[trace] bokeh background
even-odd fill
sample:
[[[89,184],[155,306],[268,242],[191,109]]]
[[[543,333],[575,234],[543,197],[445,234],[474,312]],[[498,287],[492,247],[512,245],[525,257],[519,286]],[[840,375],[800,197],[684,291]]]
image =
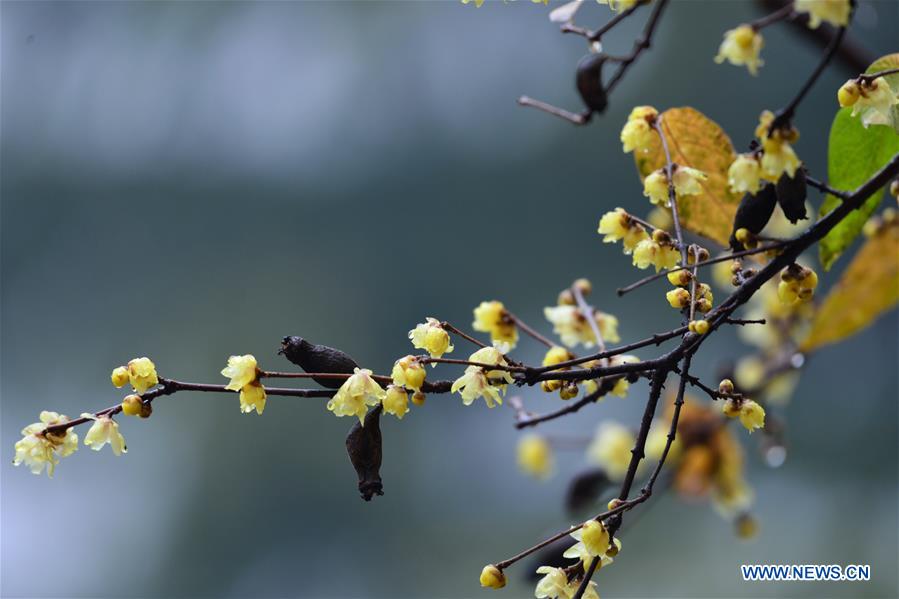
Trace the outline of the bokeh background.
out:
[[[480,9],[450,1],[303,3],[3,2],[2,19],[2,560],[0,591],[6,597],[477,597],[479,569],[575,521],[562,508],[566,477],[585,465],[580,451],[561,453],[557,477],[540,484],[516,472],[513,412],[436,396],[401,421],[384,418],[386,496],[361,502],[343,444],[351,421],[329,415],[321,400],[271,399],[263,417],[241,414],[234,396],[180,395],[158,401],[153,419],[122,421],[130,452],[122,458],[84,448],[60,465],[52,481],[11,465],[19,430],[45,408],[73,415],[113,404],[123,395],[109,385],[109,369],[135,356],[151,355],[163,376],[216,383],[228,354],[252,352],[264,367],[282,366],[277,343],[287,333],[343,348],[365,365],[381,372],[410,350],[405,333],[429,314],[468,326],[476,303],[496,297],[548,334],[541,312],[577,276],[593,279],[595,304],[619,316],[625,342],[674,324],[657,285],[618,300],[613,288],[638,277],[618,248],[603,245],[595,231],[599,215],[618,205],[646,211],[631,157],[622,153],[617,134],[633,104],[696,105],[725,127],[740,148],[750,140],[759,111],[786,103],[821,51],[783,24],[766,30],[765,67],[758,78],[712,60],[723,31],[762,14],[751,2],[676,1],[668,10],[653,46],[614,93],[608,113],[584,129],[514,104],[523,92],[574,109],[573,67],[585,50],[582,39],[560,36],[542,5],[489,3]],[[742,542],[711,508],[662,496],[627,532],[621,557],[598,577],[603,597],[897,597],[897,321],[895,312],[850,341],[811,359],[793,402],[780,413],[789,420],[789,457],[782,469],[768,470],[745,435],[761,530],[754,542]],[[799,152],[814,173],[824,173],[826,140],[838,85],[852,73],[838,65],[820,80],[801,109]],[[868,583],[743,583],[740,563],[871,564],[874,578]],[[874,56],[898,50],[899,8],[890,1],[862,1],[852,34]],[[552,434],[589,435],[605,417],[636,425],[646,389],[641,382],[626,400],[613,399],[545,429]],[[696,367],[703,376],[747,350],[731,331],[710,341]],[[607,45],[624,53],[641,24],[638,17],[610,35]],[[533,596],[519,566],[503,596]],[[578,20],[596,25],[609,16],[607,7],[586,5]],[[525,399],[536,412],[552,409],[552,400],[532,391]],[[521,358],[539,360],[539,347],[523,342]]]

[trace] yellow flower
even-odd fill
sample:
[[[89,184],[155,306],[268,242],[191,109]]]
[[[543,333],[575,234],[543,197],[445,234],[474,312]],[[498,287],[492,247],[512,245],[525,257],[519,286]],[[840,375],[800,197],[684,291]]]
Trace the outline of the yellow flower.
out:
[[[426,375],[426,371],[415,356],[409,355],[396,361],[391,374],[394,385],[402,386],[414,391],[419,391],[424,383]]]
[[[850,0],[794,0],[794,10],[797,12],[807,12],[809,16],[808,26],[813,29],[817,28],[825,20],[836,27],[840,27],[848,25],[851,9]]]
[[[581,561],[584,568],[587,569],[594,557],[600,557],[600,561],[597,567],[599,569],[607,566],[613,562],[613,557],[617,554],[621,547],[621,543],[617,538],[610,544],[607,531],[605,531],[605,527],[598,523],[601,527],[597,534],[600,538],[595,540],[601,541],[602,533],[605,532],[605,542],[604,546],[594,543],[594,552],[588,549],[586,544],[583,539],[585,533],[583,529],[578,530],[570,534],[579,542],[568,548],[563,554],[563,557],[571,559],[577,559]]]
[[[759,67],[764,64],[759,55],[764,43],[763,36],[748,25],[742,25],[734,29],[729,30],[724,34],[724,39],[719,48],[718,55],[714,58],[715,62],[721,64],[725,59],[735,66],[746,65],[751,75],[756,75]]]
[[[538,583],[535,589],[535,596],[539,599],[570,599],[575,595],[581,580],[575,579],[570,582],[564,570],[560,568],[556,568],[548,566],[542,566],[537,569],[537,574],[544,574],[544,576]],[[588,586],[583,595],[583,599],[599,599],[596,589],[595,582],[591,581]]]
[[[143,393],[148,389],[158,384],[158,379],[154,364],[148,357],[142,357],[129,361],[127,366],[130,383],[137,393]]]
[[[408,403],[409,403],[407,391],[402,386],[389,385],[386,391],[386,395],[382,401],[383,408],[385,412],[391,414],[400,419],[409,411]]]
[[[675,165],[673,173],[673,180],[677,197],[688,195],[695,195],[703,193],[701,183],[709,178],[705,173],[697,169],[680,165]]]
[[[574,537],[578,540],[584,543],[586,549],[590,555],[595,556],[605,555],[609,545],[609,534],[603,523],[595,520],[588,520],[579,531],[575,531],[581,533],[580,538]]]
[[[892,107],[899,103],[899,99],[884,77],[879,77],[868,83],[864,83],[858,86],[858,97],[852,104],[852,116],[860,115],[861,121],[864,127],[871,125],[881,125],[894,126],[894,121]]]
[[[500,342],[509,344],[511,350],[517,342],[518,332],[515,323],[501,302],[495,300],[482,302],[479,306],[474,309],[474,320],[472,327],[477,331],[490,333],[492,343]]]
[[[418,324],[413,330],[409,331],[408,336],[415,348],[426,350],[432,358],[439,358],[445,353],[449,353],[453,351],[453,347],[450,342],[449,334],[440,326],[440,322],[434,318],[428,317],[425,323]],[[437,365],[432,363],[432,367]]]
[[[655,133],[652,128],[652,124],[658,115],[658,111],[654,108],[650,106],[638,106],[632,110],[620,134],[620,139],[623,145],[623,150],[625,153],[633,151],[643,153],[648,152],[654,139]]]
[[[664,169],[659,169],[649,174],[643,181],[644,187],[643,195],[650,198],[651,203],[661,206],[669,206],[669,187],[667,175]]]
[[[707,179],[707,175],[701,171],[690,167],[675,165],[672,175],[676,196],[694,195],[702,193],[701,182]],[[660,168],[647,176],[644,180],[644,195],[650,198],[651,203],[661,206],[670,206],[669,181],[664,168]]]
[[[243,386],[240,391],[240,408],[242,413],[249,413],[255,409],[258,415],[262,415],[266,402],[266,394],[263,385],[257,381],[253,381]]]
[[[653,264],[657,272],[664,268],[672,268],[676,266],[682,255],[673,244],[667,243],[661,244],[651,238],[647,238],[639,243],[636,247],[633,253],[633,263],[637,268],[644,269]]]
[[[539,574],[544,574],[544,576],[538,583],[535,590],[535,596],[539,599],[570,599],[571,595],[568,589],[569,585],[567,576],[563,569],[547,566],[541,566],[535,571]]]
[[[511,374],[505,370],[490,370],[485,372],[484,368],[472,365],[467,367],[463,375],[455,381],[451,387],[451,393],[459,392],[463,400],[464,405],[470,405],[479,397],[483,397],[489,408],[493,408],[497,404],[503,404],[500,392],[505,393],[506,385],[513,382]],[[470,355],[469,361],[485,364],[507,366],[507,362],[497,348],[491,347],[485,347]]]
[[[761,114],[759,125],[756,129],[756,137],[761,141],[763,152],[760,164],[762,177],[771,181],[777,181],[784,172],[792,178],[801,163],[791,146],[791,142],[798,138],[798,133],[794,128],[789,131],[774,130],[769,134],[768,130],[774,118],[774,114],[766,110]]]
[[[604,421],[599,427],[595,436],[587,450],[587,457],[590,462],[603,467],[611,480],[622,480],[629,466],[631,458],[631,452],[636,440],[634,434],[624,426],[613,421]]]
[[[84,444],[91,447],[94,451],[99,451],[108,443],[116,456],[126,453],[127,449],[123,435],[119,431],[118,423],[107,415],[96,416],[88,413],[82,413],[81,417],[93,420],[95,421],[85,436],[84,440]]]
[[[114,369],[111,374],[111,379],[112,383],[115,387],[120,388],[129,382],[130,379],[128,369],[123,366],[119,366]]]
[[[229,357],[227,366],[221,372],[222,375],[231,379],[225,388],[229,390],[239,391],[245,386],[256,380],[258,374],[257,361],[253,355],[248,354],[246,355]]]
[[[539,435],[535,434],[530,434],[522,437],[519,442],[517,448],[517,458],[519,467],[522,471],[539,479],[548,477],[551,473],[553,469],[553,457],[552,450],[546,439]]]
[[[704,320],[694,320],[690,321],[688,327],[689,331],[695,333],[699,335],[703,335],[707,333],[710,327],[708,321]]]
[[[754,154],[739,154],[730,166],[728,170],[728,183],[731,190],[735,193],[747,193],[756,194],[761,187],[761,166]]]
[[[40,422],[34,423],[24,428],[21,433],[24,437],[15,444],[15,455],[13,464],[17,466],[23,463],[28,466],[33,474],[40,474],[46,465],[48,476],[52,477],[56,466],[59,462],[59,457],[66,457],[76,451],[78,447],[78,438],[73,429],[69,428],[61,435],[44,433],[47,427],[68,422],[68,418],[55,412],[44,411],[40,412]]]
[[[576,306],[563,305],[543,308],[546,319],[554,325],[554,333],[558,334],[564,344],[572,348],[581,342],[586,348],[596,345],[595,335],[589,323]],[[620,339],[617,329],[618,319],[610,314],[595,310],[593,315],[604,342],[617,343]]]
[[[482,570],[479,580],[482,587],[489,588],[499,589],[504,587],[506,583],[505,577],[502,571],[494,565],[486,565]]]
[[[744,427],[751,433],[756,429],[764,427],[765,419],[765,410],[757,402],[750,400],[744,400],[740,408],[739,418]]]
[[[644,227],[632,219],[630,215],[621,208],[617,208],[613,211],[608,212],[599,220],[598,233],[604,235],[603,242],[608,243],[623,240],[624,254],[630,254],[639,242],[649,237]]]
[[[348,378],[338,390],[332,399],[327,404],[327,409],[339,417],[353,415],[357,416],[361,425],[364,426],[364,420],[368,406],[375,406],[386,397],[386,393],[372,377],[372,370],[355,368],[353,375]]]
[[[258,381],[259,372],[256,359],[253,355],[248,354],[240,356],[229,356],[227,367],[220,371],[222,375],[231,379],[225,388],[229,390],[240,391],[240,408],[242,413],[249,413],[255,409],[260,416],[263,412],[266,401],[266,396],[264,388]]]

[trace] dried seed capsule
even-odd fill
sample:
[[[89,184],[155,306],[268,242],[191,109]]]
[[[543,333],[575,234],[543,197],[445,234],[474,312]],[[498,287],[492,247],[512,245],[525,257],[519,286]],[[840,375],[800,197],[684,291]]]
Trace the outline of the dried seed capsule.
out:
[[[799,168],[795,173],[795,176],[791,178],[786,173],[781,176],[776,185],[776,193],[777,199],[785,216],[794,224],[799,220],[807,219],[807,213],[805,202],[807,195],[807,188],[806,177],[803,169]]]
[[[382,439],[379,422],[383,406],[379,404],[367,412],[364,421],[364,427],[358,421],[353,425],[346,439],[346,447],[349,458],[358,475],[358,488],[364,501],[370,501],[374,495],[383,495],[382,481],[379,472],[382,459]]]
[[[606,58],[606,54],[590,54],[581,59],[576,70],[576,85],[579,93],[585,105],[593,112],[603,112],[607,105],[607,95],[602,83],[601,72]]]
[[[731,247],[736,251],[745,249],[736,237],[736,232],[741,229],[747,229],[750,233],[757,234],[763,229],[770,219],[777,201],[777,193],[773,184],[767,184],[756,194],[745,194],[736,212],[730,243]]]

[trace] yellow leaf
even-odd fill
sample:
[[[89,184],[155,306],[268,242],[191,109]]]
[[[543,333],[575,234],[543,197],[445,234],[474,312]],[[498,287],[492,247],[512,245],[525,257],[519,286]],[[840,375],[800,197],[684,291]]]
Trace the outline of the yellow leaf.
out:
[[[899,300],[899,220],[884,225],[865,242],[841,276],[840,281],[833,287],[816,313],[810,333],[801,347],[801,351],[811,351],[824,345],[838,342],[867,327],[880,315],[893,307]]]
[[[682,226],[690,231],[708,238],[726,247],[730,236],[734,217],[741,197],[731,192],[727,183],[727,171],[736,156],[730,139],[720,127],[700,112],[690,107],[668,109],[662,115],[662,129],[666,137],[673,162],[703,171],[709,178],[702,184],[703,194],[687,196],[678,201],[678,210]],[[635,152],[635,161],[642,179],[652,172],[665,166],[665,155],[660,141],[656,135],[647,153]]]

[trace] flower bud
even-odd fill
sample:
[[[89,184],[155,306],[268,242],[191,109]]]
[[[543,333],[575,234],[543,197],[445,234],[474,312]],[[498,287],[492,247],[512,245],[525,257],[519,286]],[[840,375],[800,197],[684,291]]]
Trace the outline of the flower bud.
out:
[[[486,565],[482,570],[479,580],[482,587],[500,589],[504,587],[506,583],[506,579],[502,571],[494,565]]]
[[[857,102],[860,96],[860,88],[855,80],[850,79],[840,87],[837,93],[839,105],[844,108],[852,106]]]
[[[734,393],[735,388],[733,382],[729,379],[724,379],[719,382],[718,391],[720,393],[729,395]]]
[[[119,366],[114,369],[111,374],[111,380],[113,385],[118,388],[122,387],[128,383],[130,379],[127,367]]]
[[[584,297],[590,294],[592,290],[592,284],[588,279],[584,278],[578,278],[573,284],[573,288],[579,291]]]
[[[424,393],[420,391],[416,391],[411,398],[412,403],[417,406],[421,406],[425,404],[426,397]]]
[[[142,401],[140,395],[133,394],[125,397],[122,402],[122,411],[125,415],[132,416],[138,416],[141,412]]]
[[[688,327],[691,332],[701,335],[703,335],[707,333],[709,329],[709,323],[705,320],[694,320],[689,323]]]
[[[685,269],[680,270],[668,273],[667,278],[672,285],[679,287],[685,287],[689,285],[693,277],[691,272]]]
[[[607,505],[607,509],[610,511],[615,509],[619,507],[619,506],[623,504],[623,501],[618,498],[613,498],[613,499],[609,501]]]
[[[765,410],[757,403],[751,400],[747,400],[742,402],[740,409],[739,416],[741,422],[746,429],[751,433],[753,430],[764,427],[765,419]]]
[[[559,391],[559,395],[561,399],[566,400],[572,399],[577,396],[578,392],[578,385],[574,382],[570,381],[564,383]]]
[[[576,305],[576,300],[571,290],[569,289],[565,289],[558,294],[557,304],[561,306],[564,305]]]
[[[139,417],[144,419],[149,418],[152,414],[153,409],[152,408],[152,404],[148,401],[142,401],[140,408]]]
[[[705,298],[701,298],[696,301],[695,307],[696,305],[696,310],[700,312],[705,313],[709,312],[713,308],[712,303],[709,299]]]
[[[690,292],[683,288],[676,288],[666,293],[666,299],[673,308],[680,309],[687,307],[690,303]]]

